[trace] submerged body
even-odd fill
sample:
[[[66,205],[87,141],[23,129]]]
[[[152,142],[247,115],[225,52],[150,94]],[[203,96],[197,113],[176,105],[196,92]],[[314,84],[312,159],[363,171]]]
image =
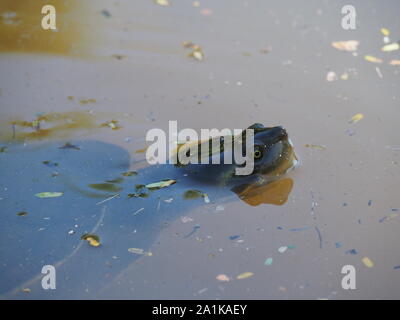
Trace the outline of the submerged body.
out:
[[[4,298],[19,297],[22,288],[29,287],[32,291],[30,297],[37,298],[47,295],[41,288],[41,269],[45,264],[55,265],[58,276],[58,286],[65,289],[53,291],[53,296],[62,298],[75,297],[76,292],[89,288],[93,294],[107,287],[111,280],[141,255],[129,253],[128,248],[140,248],[147,252],[163,227],[181,215],[200,205],[214,206],[235,196],[231,189],[249,204],[269,203],[282,204],[285,200],[246,199],[246,193],[257,197],[266,185],[270,194],[274,194],[279,177],[296,164],[296,159],[293,149],[285,131],[281,127],[267,128],[256,125],[255,138],[255,170],[249,177],[234,176],[234,165],[190,165],[178,168],[172,165],[161,165],[151,166],[134,173],[130,171],[130,157],[126,151],[116,146],[96,141],[78,141],[65,144],[59,142],[27,146],[10,144],[0,156],[0,178],[3,218],[3,222],[0,226],[0,257],[3,262],[0,273],[2,288],[0,293]],[[134,186],[157,182],[166,179],[177,181],[164,189],[139,191]],[[184,194],[189,190],[197,190],[209,196],[210,203],[205,203],[203,196],[193,200],[184,200]],[[86,233],[99,235],[100,247],[93,247],[79,238]],[[59,192],[61,196],[53,198],[40,198],[34,195],[43,192]],[[292,186],[286,180],[285,187],[289,193]]]

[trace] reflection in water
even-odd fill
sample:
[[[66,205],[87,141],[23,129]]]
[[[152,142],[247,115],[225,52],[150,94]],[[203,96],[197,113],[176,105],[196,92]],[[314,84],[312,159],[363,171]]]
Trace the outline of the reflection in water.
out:
[[[82,133],[83,130],[92,130],[104,127],[102,123],[109,114],[105,112],[97,112],[93,114],[87,111],[71,111],[69,112],[54,112],[37,114],[33,120],[29,121],[15,117],[8,120],[0,121],[0,133],[3,141],[19,141],[32,140],[55,139],[66,139],[78,133]],[[67,143],[59,148],[66,149],[79,149],[78,147],[67,142]],[[113,116],[117,115],[114,111]]]
[[[241,186],[236,187],[232,189],[239,197],[242,200],[246,203],[252,206],[257,206],[261,204],[265,204],[282,205],[286,202],[291,191],[293,187],[293,180],[289,178],[277,180],[267,184],[260,185],[252,184]]]
[[[81,47],[84,42],[84,34],[81,21],[85,21],[85,17],[82,10],[84,6],[84,1],[74,1],[53,0],[49,4],[43,1],[21,0],[1,0],[0,5],[0,52],[16,52],[47,53],[65,55],[75,55],[80,53]],[[41,19],[45,16],[41,13],[42,5],[51,4],[56,7],[57,27],[57,31],[43,30],[41,26]]]
[[[209,206],[234,200],[229,188],[213,185],[205,187],[184,171],[171,165],[155,165],[140,170],[134,174],[127,174],[131,161],[128,153],[118,146],[96,141],[71,141],[70,145],[77,148],[63,148],[63,142],[44,143],[39,146],[8,143],[6,150],[0,154],[0,186],[2,190],[2,223],[0,227],[0,250],[2,261],[7,261],[0,273],[1,293],[7,297],[21,293],[21,288],[29,286],[32,291],[30,297],[35,298],[41,297],[39,273],[43,264],[55,265],[62,276],[56,284],[69,290],[58,290],[54,294],[60,297],[78,297],[87,287],[94,296],[98,290],[104,288],[128,266],[132,264],[140,255],[133,255],[128,249],[134,247],[147,252],[164,226],[199,206]],[[247,186],[240,197],[251,205],[257,203],[284,204],[293,184],[292,179],[284,179],[262,186]],[[146,198],[129,196],[138,184],[144,185],[167,178],[177,180],[176,184],[150,192]],[[209,195],[213,202],[208,204],[201,199],[186,201],[181,198],[190,189],[200,189]],[[102,245],[95,248],[82,243],[81,235],[95,232],[102,240]],[[59,198],[40,199],[34,196],[37,192],[55,192],[64,192]],[[116,257],[112,269],[108,268],[110,257]],[[171,205],[164,201],[171,198],[176,199]],[[30,212],[24,216],[19,212]]]

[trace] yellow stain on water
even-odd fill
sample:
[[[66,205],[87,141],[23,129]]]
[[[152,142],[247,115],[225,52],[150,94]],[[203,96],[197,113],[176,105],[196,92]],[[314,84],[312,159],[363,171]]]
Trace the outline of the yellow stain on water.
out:
[[[87,41],[84,30],[83,25],[85,21],[84,8],[84,1],[70,0],[71,1],[57,0],[48,1],[42,0],[0,0],[0,52],[44,53],[63,55],[79,55]],[[44,30],[41,24],[42,18],[46,15],[41,13],[42,7],[49,4],[53,5],[56,10],[56,24],[57,30]]]
[[[72,111],[63,113],[57,112],[43,114],[38,116],[31,121],[28,121],[24,119],[16,118],[9,119],[5,121],[0,121],[0,134],[4,136],[5,140],[39,140],[45,138],[66,138],[79,131],[98,128],[97,118],[85,111]]]

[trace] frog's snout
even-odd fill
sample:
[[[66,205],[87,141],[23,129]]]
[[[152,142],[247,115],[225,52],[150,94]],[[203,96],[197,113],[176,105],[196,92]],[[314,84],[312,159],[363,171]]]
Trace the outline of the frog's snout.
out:
[[[277,127],[273,127],[270,131],[270,135],[273,141],[280,141],[288,139],[288,134],[285,128],[281,126],[275,126]]]

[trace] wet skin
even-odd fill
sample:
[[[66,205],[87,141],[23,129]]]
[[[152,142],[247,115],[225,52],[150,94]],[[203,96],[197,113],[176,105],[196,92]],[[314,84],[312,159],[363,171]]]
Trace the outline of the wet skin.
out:
[[[255,147],[258,152],[253,174],[247,177],[234,175],[234,165],[192,165],[181,167],[170,165],[158,165],[147,167],[130,176],[122,175],[130,169],[131,160],[128,153],[120,147],[97,141],[70,141],[69,146],[62,142],[58,142],[23,145],[19,144],[8,144],[6,151],[0,154],[0,177],[2,216],[3,221],[0,225],[0,281],[2,285],[0,294],[4,298],[21,298],[21,289],[27,287],[31,289],[30,299],[49,297],[49,293],[41,289],[41,269],[45,264],[55,265],[57,272],[57,285],[60,290],[53,290],[51,297],[70,298],[82,296],[82,291],[89,290],[87,297],[94,297],[140,256],[128,252],[128,248],[140,248],[148,251],[163,228],[195,207],[204,205],[206,210],[214,210],[216,205],[237,198],[231,190],[242,198],[246,192],[257,193],[265,186],[273,186],[281,176],[296,163],[294,152],[285,130],[280,127],[265,128],[257,124],[255,128]],[[136,192],[135,185],[156,182],[165,179],[175,179],[177,183],[166,188],[147,192],[147,197],[127,196]],[[206,205],[203,198],[184,200],[183,195],[187,190],[201,190],[209,195],[211,203]],[[100,236],[101,246],[96,248],[81,240],[80,236],[85,233],[94,233]],[[41,199],[33,195],[41,192],[63,192],[62,197]],[[266,203],[281,204],[285,201],[270,201],[265,199],[251,203]],[[21,217],[18,212],[28,212]],[[163,201],[173,198],[172,202]]]

